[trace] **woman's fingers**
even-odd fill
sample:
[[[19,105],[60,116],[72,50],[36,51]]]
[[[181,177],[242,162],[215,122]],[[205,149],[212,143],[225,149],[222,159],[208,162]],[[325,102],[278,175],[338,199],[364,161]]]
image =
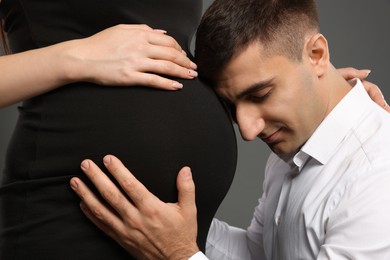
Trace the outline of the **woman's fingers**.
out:
[[[195,70],[197,69],[197,65],[188,58],[184,51],[179,51],[170,47],[162,46],[151,45],[148,49],[148,56],[150,59],[161,60],[169,61],[178,65],[184,68]]]
[[[173,48],[180,52],[182,52],[182,49],[178,42],[172,37],[163,33],[158,32],[154,31],[154,33],[148,34],[148,42],[153,45],[155,45],[169,47]]]
[[[387,103],[380,89],[377,85],[365,80],[362,82],[367,92],[371,99],[381,107],[387,111],[390,112],[390,108]]]
[[[363,69],[365,70],[360,70],[350,67],[346,68],[342,68],[338,69],[338,71],[341,75],[343,77],[347,80],[351,80],[352,79],[357,78],[361,80],[368,94],[374,102],[378,104],[381,107],[388,112],[390,112],[390,108],[387,103],[379,87],[376,85],[370,82],[365,80],[371,72],[371,70]]]
[[[193,79],[197,77],[196,66],[189,58],[174,38],[165,34],[164,30],[155,30],[145,25],[117,25],[102,31],[90,37],[84,39],[73,41],[74,47],[70,49],[67,53],[69,59],[76,62],[71,77],[78,81],[89,81],[104,85],[127,86],[135,86],[144,85],[157,88],[169,90],[176,90],[182,87],[179,81],[171,78]]]
[[[167,90],[178,90],[183,88],[183,84],[177,81],[153,74],[141,72],[132,73],[131,78],[132,76],[132,80],[137,82],[141,85],[147,87],[157,88]],[[121,85],[125,84],[125,80]]]
[[[198,76],[197,72],[191,69],[186,68],[176,64],[176,63],[170,61],[162,60],[146,59],[139,69],[140,71],[148,73],[153,72],[161,75],[162,74],[170,76],[177,77],[185,79],[192,79]]]
[[[350,67],[346,67],[348,68],[342,68],[338,69],[338,71],[341,75],[343,77],[347,80],[350,80],[356,78],[363,80],[367,78],[371,71],[366,69],[360,70]]]
[[[140,36],[145,38],[144,46],[139,48],[138,51],[142,52],[144,51],[148,52],[147,56],[152,59],[171,61],[172,62],[183,67],[191,69],[197,69],[196,65],[189,59],[179,44],[174,38],[159,31],[153,30],[146,30],[144,35],[140,34]]]

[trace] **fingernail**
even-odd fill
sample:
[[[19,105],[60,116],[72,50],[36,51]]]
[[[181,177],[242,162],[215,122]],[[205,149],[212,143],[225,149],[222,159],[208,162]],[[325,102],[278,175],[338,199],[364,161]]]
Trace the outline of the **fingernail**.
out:
[[[193,62],[191,62],[190,65],[191,68],[195,70],[197,69],[197,65]]]
[[[105,165],[109,165],[111,162],[111,156],[105,156],[103,159],[103,161]]]
[[[81,164],[81,168],[84,170],[85,170],[89,169],[90,165],[90,164],[88,160],[84,160]]]
[[[71,180],[71,184],[70,182],[71,187],[73,190],[77,190],[78,186],[78,184],[76,180]]]
[[[189,73],[190,77],[194,77],[193,78],[198,76],[198,73],[197,72],[193,70],[189,70]]]
[[[188,167],[185,172],[184,174],[184,178],[185,180],[189,180],[192,179],[192,175],[191,168]]]
[[[366,73],[367,77],[371,72],[372,71],[368,69],[364,69],[366,70],[362,70]]]
[[[387,100],[384,100],[384,104],[383,108],[386,108],[388,105],[386,101]]]
[[[165,34],[168,32],[165,30],[159,29],[155,29],[153,30],[161,33]]]
[[[183,84],[182,84],[178,82],[173,82],[172,84],[172,88],[176,90],[181,89],[183,88]]]
[[[187,54],[183,49],[182,52],[186,57],[187,55]]]

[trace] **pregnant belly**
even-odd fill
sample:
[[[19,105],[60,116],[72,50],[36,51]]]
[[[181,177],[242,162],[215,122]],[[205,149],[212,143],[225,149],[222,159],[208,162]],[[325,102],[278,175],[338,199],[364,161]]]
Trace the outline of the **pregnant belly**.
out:
[[[25,103],[20,110],[20,117],[9,149],[4,181],[9,187],[2,192],[13,197],[23,198],[23,205],[30,205],[32,218],[28,218],[33,228],[34,217],[45,217],[52,220],[43,222],[49,227],[68,231],[67,225],[75,225],[76,220],[71,221],[61,217],[51,217],[54,213],[69,217],[81,214],[78,209],[78,200],[70,190],[68,182],[71,176],[84,176],[79,167],[80,162],[87,157],[93,160],[104,170],[101,160],[105,154],[117,155],[145,186],[164,201],[177,201],[176,175],[183,166],[190,166],[195,180],[198,212],[199,246],[204,247],[210,222],[231,184],[236,166],[236,142],[233,128],[227,114],[215,94],[209,89],[197,81],[185,81],[184,90],[172,92],[143,88],[112,88],[83,84],[72,85]],[[19,182],[24,184],[30,195],[24,196],[17,187]],[[59,211],[43,205],[57,205],[62,202],[63,210]],[[35,204],[39,203],[43,212],[39,214],[34,213]],[[50,187],[50,193],[55,195],[46,196],[43,187]],[[74,241],[75,246],[82,243],[69,236],[69,241]],[[33,186],[40,182],[41,188]],[[33,235],[29,241],[36,241]],[[68,211],[73,213],[60,213]]]
[[[166,178],[169,171],[174,176],[184,164],[195,168],[197,164],[220,165],[226,164],[229,159],[235,161],[235,141],[234,132],[227,114],[214,92],[197,81],[185,81],[184,89],[179,91],[166,91],[140,87],[114,88],[79,84],[63,88],[44,97],[38,106],[22,108],[22,117],[26,116],[26,120],[20,120],[23,125],[22,130],[33,133],[20,135],[17,139],[25,139],[30,135],[28,142],[33,142],[34,154],[27,155],[27,160],[33,160],[28,178],[38,178],[65,174],[69,172],[77,172],[80,161],[85,158],[91,158],[100,163],[103,156],[109,153],[120,157],[135,174],[146,176],[145,182],[153,181],[148,177],[163,174]]]

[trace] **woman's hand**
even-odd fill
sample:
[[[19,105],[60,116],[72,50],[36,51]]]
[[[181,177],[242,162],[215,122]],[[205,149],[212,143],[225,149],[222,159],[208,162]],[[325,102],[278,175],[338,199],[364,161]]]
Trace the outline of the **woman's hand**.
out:
[[[165,76],[187,79],[192,79],[197,76],[196,66],[187,56],[175,39],[169,36],[162,30],[155,30],[146,25],[117,25],[102,31],[90,37],[83,39],[74,41],[74,47],[69,50],[67,54],[74,58],[75,64],[79,64],[79,66],[74,67],[73,76],[79,80],[87,81],[105,85],[127,86],[132,85],[140,85],[170,90],[174,90],[182,88],[182,84]]]
[[[186,79],[191,79],[197,76],[196,65],[189,59],[175,40],[160,30],[155,30],[145,25],[118,25],[102,31],[88,38],[67,41],[46,47],[31,50],[15,54],[0,56],[0,108],[13,104],[50,91],[64,85],[80,81],[88,81],[104,85],[127,86],[141,85],[169,90],[176,90],[182,88],[182,84],[169,78],[174,77]]]
[[[348,67],[350,68],[344,68],[338,69],[339,73],[347,80],[350,80],[354,78],[358,78],[363,81],[362,82],[365,88],[372,100],[388,112],[390,112],[390,108],[387,103],[379,87],[376,85],[370,82],[365,80],[368,76],[370,74],[370,70],[358,70],[354,68]]]

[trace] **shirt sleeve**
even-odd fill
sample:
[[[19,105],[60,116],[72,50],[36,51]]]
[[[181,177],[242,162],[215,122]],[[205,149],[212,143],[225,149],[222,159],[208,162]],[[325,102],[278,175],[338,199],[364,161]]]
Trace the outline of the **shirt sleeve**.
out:
[[[265,211],[264,213],[266,197],[266,192],[263,193],[256,208],[250,225],[246,230],[240,228],[229,226],[227,223],[214,219],[212,223],[208,234],[206,246],[206,255],[213,260],[218,260],[222,259],[227,260],[247,260],[252,259],[261,260],[266,259],[264,251],[263,232]],[[266,168],[265,179],[263,185],[263,189],[265,192],[268,181],[267,178],[267,166]],[[270,154],[267,165],[276,159],[276,155]]]
[[[256,208],[251,224],[247,230],[230,226],[227,223],[214,219],[209,230],[206,247],[206,255],[211,259],[241,260],[244,259],[254,259],[258,260],[265,259],[262,240],[262,232],[263,206],[262,199],[260,199],[259,204]]]
[[[324,243],[321,247],[317,260],[340,259],[357,259],[361,260],[380,259],[390,259],[390,177],[389,170],[381,172],[359,177],[344,193],[339,203],[331,213],[328,219],[327,230]]]
[[[250,259],[250,255],[246,243],[246,231],[242,229],[234,227],[229,226],[227,223],[214,219],[211,225],[208,236],[206,246],[206,255],[211,259],[224,259],[228,260],[239,259]]]
[[[189,260],[208,260],[208,258],[200,251],[198,252],[188,259]]]

